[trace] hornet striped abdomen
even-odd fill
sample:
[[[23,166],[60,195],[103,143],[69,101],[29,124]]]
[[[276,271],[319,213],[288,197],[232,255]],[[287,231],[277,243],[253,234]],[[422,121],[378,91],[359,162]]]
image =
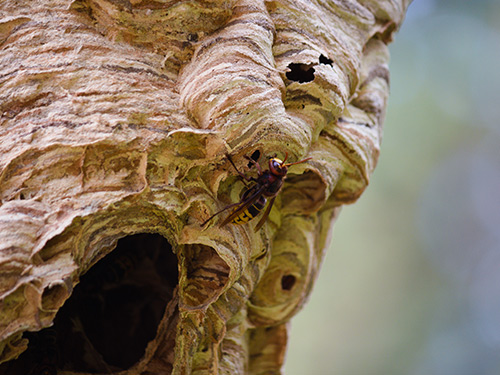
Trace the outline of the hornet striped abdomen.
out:
[[[239,212],[237,216],[231,221],[232,224],[236,224],[238,225],[246,223],[258,215],[262,211],[266,204],[267,199],[262,195],[257,201],[241,212]],[[244,200],[246,195],[248,196],[251,190],[246,190],[243,195],[242,200]],[[240,208],[236,208],[233,212],[237,212]]]

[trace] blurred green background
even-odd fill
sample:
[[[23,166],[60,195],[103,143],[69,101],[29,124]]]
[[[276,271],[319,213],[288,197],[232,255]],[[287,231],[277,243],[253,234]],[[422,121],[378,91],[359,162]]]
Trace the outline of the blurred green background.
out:
[[[391,45],[391,90],[380,160],[369,187],[357,203],[344,207],[334,228],[333,239],[309,302],[293,320],[285,368],[285,375],[500,375],[500,0],[414,0],[408,11],[405,22]]]

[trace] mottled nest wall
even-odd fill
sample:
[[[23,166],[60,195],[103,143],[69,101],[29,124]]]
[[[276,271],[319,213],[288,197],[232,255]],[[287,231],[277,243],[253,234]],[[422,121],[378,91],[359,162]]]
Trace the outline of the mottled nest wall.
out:
[[[365,188],[376,163],[388,91],[388,43],[402,20],[409,0],[349,0],[327,1],[298,0],[254,1],[67,0],[31,1],[4,0],[0,4],[0,363],[0,374],[48,372],[146,374],[279,373],[285,352],[288,320],[301,308],[313,285],[339,206],[355,201]],[[254,233],[253,224],[219,226],[220,216],[202,228],[200,224],[224,205],[237,201],[244,187],[225,155],[230,154],[240,170],[252,171],[244,155],[258,157],[263,165],[272,154],[282,158],[287,152],[291,161],[312,157],[308,162],[291,167],[284,189],[263,228]]]

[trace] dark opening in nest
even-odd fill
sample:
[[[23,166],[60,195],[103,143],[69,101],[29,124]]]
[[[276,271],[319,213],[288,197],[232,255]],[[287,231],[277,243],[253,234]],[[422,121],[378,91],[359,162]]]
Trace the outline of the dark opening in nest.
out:
[[[28,332],[24,335],[30,341],[28,349],[16,360],[0,366],[0,374],[39,375],[49,375],[56,374],[58,370],[92,373],[110,373],[128,369],[141,359],[149,342],[155,338],[158,326],[172,297],[178,282],[177,259],[168,241],[159,234],[137,234],[120,239],[115,249],[92,267],[81,279],[70,297],[59,311],[54,321],[54,325],[38,332]]]

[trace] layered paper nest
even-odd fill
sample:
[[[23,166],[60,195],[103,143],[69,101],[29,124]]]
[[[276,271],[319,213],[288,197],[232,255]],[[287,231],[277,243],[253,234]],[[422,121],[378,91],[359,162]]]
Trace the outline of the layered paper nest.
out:
[[[403,18],[408,0],[272,1],[125,1],[95,0],[38,2],[8,0],[0,2],[0,201],[0,363],[0,374],[45,365],[74,373],[162,374],[167,373],[272,373],[280,370],[286,344],[286,322],[299,310],[312,288],[339,206],[355,201],[366,187],[377,160],[388,91],[388,43]],[[225,155],[230,154],[239,170],[254,176],[256,172],[245,156],[257,157],[265,170],[269,156],[288,157],[291,162],[310,156],[310,161],[290,167],[286,182],[264,227],[255,233],[253,220],[243,225],[219,225],[223,215],[201,226],[213,213],[238,200],[245,188]],[[124,349],[123,339],[107,342],[99,334],[114,323],[124,331],[135,329],[128,337],[132,342],[142,331],[150,331],[140,349]],[[57,354],[45,350],[44,335],[27,334],[53,325],[54,334],[45,333]],[[36,342],[28,357],[14,361],[28,346]]]

